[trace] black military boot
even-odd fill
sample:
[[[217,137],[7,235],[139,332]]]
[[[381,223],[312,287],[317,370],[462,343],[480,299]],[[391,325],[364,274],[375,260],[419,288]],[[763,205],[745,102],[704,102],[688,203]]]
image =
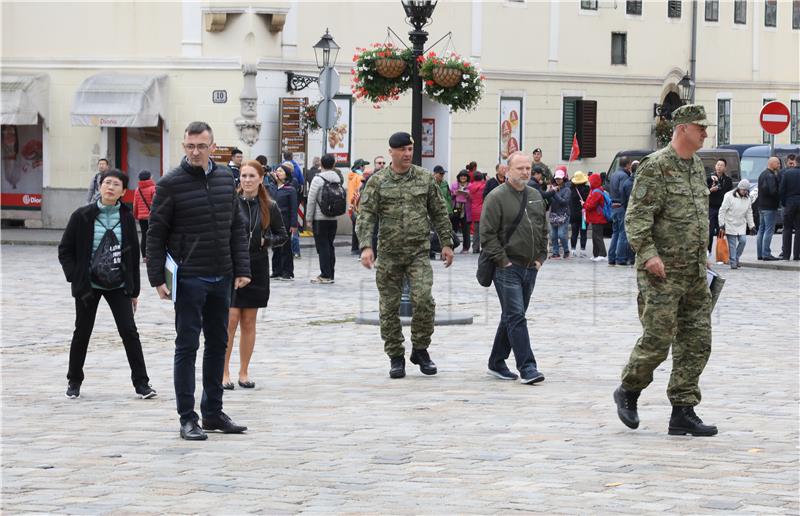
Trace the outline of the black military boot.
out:
[[[712,436],[717,434],[718,430],[716,426],[704,424],[702,420],[695,414],[693,406],[672,406],[672,414],[669,422],[668,435],[683,435],[690,434],[693,436]]]
[[[398,357],[392,357],[391,360],[390,372],[389,374],[391,378],[401,378],[405,377],[405,359],[403,355]]]
[[[621,385],[613,392],[613,398],[617,406],[617,411],[619,419],[628,427],[632,429],[638,428],[639,424],[639,419],[637,409],[637,403],[640,392],[634,391],[628,391]]]
[[[410,359],[411,362],[418,365],[422,373],[426,375],[433,375],[437,374],[437,368],[435,364],[431,359],[426,349],[414,349],[411,354]]]

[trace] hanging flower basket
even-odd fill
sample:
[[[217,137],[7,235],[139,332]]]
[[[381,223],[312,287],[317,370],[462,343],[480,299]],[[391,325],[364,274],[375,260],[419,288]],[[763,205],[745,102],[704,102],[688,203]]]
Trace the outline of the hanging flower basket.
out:
[[[316,117],[317,111],[317,104],[308,104],[302,109],[301,113],[300,122],[307,133],[315,132],[321,128],[317,121]]]
[[[468,111],[476,108],[483,94],[485,78],[478,67],[457,54],[449,52],[439,57],[434,51],[418,58],[420,76],[424,82],[424,90],[431,100],[448,106],[452,112],[461,110]]]
[[[376,61],[376,71],[382,76],[386,78],[393,79],[401,76],[407,67],[406,61],[399,59],[394,59],[382,58],[377,60]]]
[[[353,57],[354,66],[351,71],[353,77],[351,87],[354,97],[360,99],[374,103],[375,107],[379,107],[379,103],[395,100],[410,87],[411,83],[408,64],[411,58],[411,51],[407,49],[401,49],[390,43],[374,43],[368,48],[357,48],[357,53]]]
[[[457,85],[460,81],[462,77],[461,70],[456,68],[448,68],[443,66],[439,66],[432,69],[431,75],[434,82],[444,88],[451,88]]]

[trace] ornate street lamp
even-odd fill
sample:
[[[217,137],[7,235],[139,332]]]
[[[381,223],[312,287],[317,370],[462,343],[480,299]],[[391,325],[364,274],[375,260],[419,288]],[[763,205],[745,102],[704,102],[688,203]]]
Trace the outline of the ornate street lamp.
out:
[[[688,104],[692,102],[694,98],[695,83],[687,72],[679,82],[678,85],[681,91],[681,99],[684,104]]]
[[[411,132],[414,143],[414,149],[412,162],[417,165],[421,165],[422,117],[422,82],[419,76],[419,65],[417,58],[423,55],[425,43],[428,38],[428,32],[422,29],[431,23],[431,17],[436,6],[438,0],[401,0],[406,16],[406,22],[414,29],[408,33],[412,46],[412,72],[411,76],[412,94],[412,121]]]
[[[317,43],[313,47],[315,55],[315,59],[318,69],[322,70],[326,68],[335,66],[336,61],[340,47],[333,39],[327,28],[325,33]],[[311,84],[318,81],[318,77],[299,74],[289,71],[287,73],[287,92],[300,91],[306,88]]]

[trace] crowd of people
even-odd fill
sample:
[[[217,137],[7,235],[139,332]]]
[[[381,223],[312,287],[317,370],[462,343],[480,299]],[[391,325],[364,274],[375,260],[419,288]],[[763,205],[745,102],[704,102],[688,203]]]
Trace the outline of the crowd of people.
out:
[[[424,375],[438,372],[428,350],[433,332],[434,307],[430,258],[439,254],[446,267],[452,263],[455,249],[480,254],[478,271],[487,270],[503,310],[488,363],[489,375],[530,385],[545,380],[534,357],[525,316],[538,272],[546,259],[586,258],[587,233],[592,230],[592,260],[612,265],[636,265],[641,319],[645,330],[634,349],[614,397],[620,419],[631,428],[638,427],[637,398],[676,341],[669,336],[677,331],[685,351],[675,362],[669,395],[673,405],[670,434],[715,435],[716,427],[705,425],[692,409],[700,401],[697,381],[710,351],[710,301],[704,273],[712,238],[725,236],[731,249],[730,268],[738,268],[748,232],[755,231],[752,187],[745,178],[734,188],[721,159],[708,179],[695,152],[702,146],[708,121],[701,106],[690,105],[677,110],[671,145],[637,162],[621,157],[613,174],[576,171],[570,176],[562,164],[551,171],[538,148],[531,154],[514,152],[489,180],[472,161],[448,184],[443,166],[429,171],[410,163],[415,143],[407,133],[395,133],[389,140],[389,159],[357,160],[345,178],[330,154],[315,159],[306,176],[288,152],[274,169],[260,156],[246,163],[237,149],[226,167],[209,158],[215,149],[212,127],[195,121],[185,128],[182,163],[155,183],[149,171],[141,171],[131,210],[121,200],[128,187],[128,176],[101,159],[87,195],[88,204],[73,212],[59,246],[59,259],[75,300],[76,321],[70,350],[66,397],[78,399],[84,378],[83,367],[100,297],[108,302],[125,349],[135,392],[145,400],[157,395],[150,382],[134,317],[140,291],[140,255],[146,264],[148,279],[160,297],[174,303],[176,333],[174,363],[174,385],[182,439],[206,440],[206,430],[239,433],[247,430],[223,413],[223,390],[256,387],[248,369],[256,342],[256,314],[270,302],[270,279],[292,281],[299,252],[298,233],[307,223],[312,228],[321,272],[311,283],[335,283],[335,240],[339,217],[348,216],[353,224],[352,248],[365,268],[376,267],[381,332],[392,378],[405,377],[405,352],[399,309],[404,278],[410,278],[412,360]],[[790,156],[782,172],[773,157],[759,180],[758,259],[771,260],[769,241],[777,207],[784,207],[783,259],[800,259],[800,244],[793,234],[800,225],[800,173],[795,156]],[[195,364],[201,331],[204,336],[201,417],[195,411]],[[236,385],[229,370],[237,329],[240,362]],[[608,223],[613,231],[608,251],[602,235]],[[512,351],[519,375],[505,364]]]

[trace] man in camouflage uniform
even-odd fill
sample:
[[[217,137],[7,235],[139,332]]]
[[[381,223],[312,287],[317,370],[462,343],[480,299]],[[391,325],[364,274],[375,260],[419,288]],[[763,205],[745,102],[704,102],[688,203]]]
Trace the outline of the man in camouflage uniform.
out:
[[[399,313],[404,276],[410,280],[410,296],[413,309],[411,336],[413,349],[410,359],[424,374],[433,375],[437,370],[427,351],[434,329],[434,316],[435,304],[431,292],[433,279],[429,258],[431,221],[439,236],[442,246],[442,259],[448,268],[453,260],[452,231],[445,202],[432,174],[421,167],[411,164],[414,142],[407,132],[393,134],[389,140],[391,164],[373,175],[367,183],[361,197],[356,229],[361,247],[361,264],[367,268],[372,268],[375,260],[371,244],[371,236],[375,224],[379,223],[378,246],[382,253],[376,267],[376,282],[379,293],[380,328],[385,350],[391,361],[390,378],[401,378],[405,376],[404,340]]]
[[[668,430],[670,435],[712,436],[717,433],[717,427],[704,424],[693,409],[702,399],[698,383],[711,351],[711,296],[706,277],[706,248],[708,240],[708,189],[702,162],[695,152],[703,146],[709,122],[701,105],[685,105],[673,112],[673,137],[668,146],[645,157],[638,167],[625,221],[630,244],[636,252],[639,315],[644,332],[638,340],[622,373],[622,383],[613,395],[621,421],[630,428],[638,428],[637,401],[641,391],[652,382],[653,372],[666,358],[672,347],[673,365],[667,393],[673,408]]]

